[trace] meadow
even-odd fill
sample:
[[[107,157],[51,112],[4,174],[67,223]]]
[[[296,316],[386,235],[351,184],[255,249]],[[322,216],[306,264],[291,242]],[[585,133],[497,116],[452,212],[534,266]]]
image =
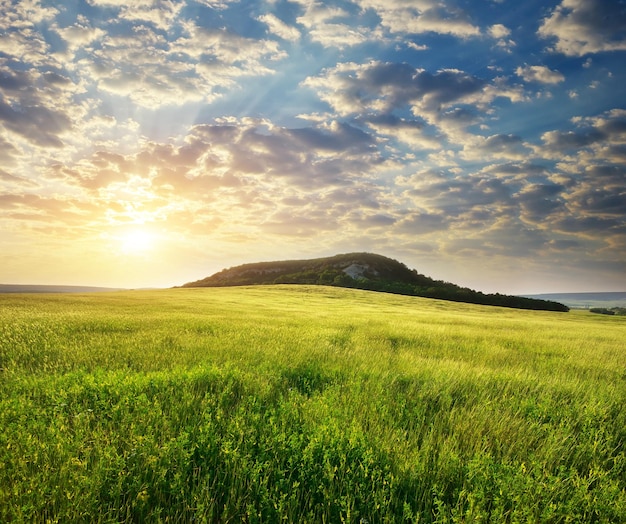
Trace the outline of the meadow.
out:
[[[315,523],[626,522],[626,319],[576,311],[560,313],[506,309],[339,288],[303,286],[269,286],[47,295],[0,295],[0,522],[308,522]]]

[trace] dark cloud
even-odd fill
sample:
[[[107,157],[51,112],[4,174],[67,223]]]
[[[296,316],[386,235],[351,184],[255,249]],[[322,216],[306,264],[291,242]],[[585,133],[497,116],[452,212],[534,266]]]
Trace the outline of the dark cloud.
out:
[[[624,213],[626,209],[626,181],[620,192],[593,187],[576,195],[576,204],[584,213],[594,213],[601,216],[612,215],[618,217],[624,217]],[[623,222],[626,223],[626,218]]]
[[[259,225],[260,229],[264,232],[274,234],[295,237],[316,237],[327,232],[333,231],[339,229],[335,217],[323,214],[319,214],[315,216],[300,214],[294,209],[280,211],[274,214]]]
[[[382,214],[376,214],[372,215],[369,215],[363,218],[361,222],[365,227],[379,227],[384,228],[392,226],[397,222],[396,218],[388,215]]]
[[[516,158],[523,156],[528,149],[521,137],[511,134],[500,134],[487,137],[478,147],[480,154],[488,154],[501,157]]]
[[[606,136],[603,132],[596,129],[588,129],[590,130],[570,131],[566,132],[552,131],[545,133],[542,137],[547,148],[552,151],[561,152],[571,150],[575,150],[595,144],[606,139]]]
[[[594,186],[619,186],[626,187],[626,164],[622,165],[594,165],[587,168],[586,172]]]
[[[0,89],[6,94],[16,95],[17,94],[21,94],[32,89],[34,81],[33,75],[28,72],[22,71],[12,71],[7,69],[0,71]]]
[[[423,235],[447,230],[450,227],[449,220],[444,214],[438,213],[416,212],[411,212],[401,219],[397,221],[394,227],[394,232],[406,235]]]
[[[406,63],[372,62],[364,65],[350,64],[339,64],[336,68],[327,70],[320,77],[307,79],[305,84],[318,89],[318,95],[341,114],[357,113],[363,110],[388,112],[407,105],[417,104],[427,110],[437,111],[454,103],[481,92],[487,83],[485,80],[455,69],[441,70],[434,73],[416,68]]]
[[[527,219],[535,223],[545,223],[547,216],[564,209],[564,204],[560,197],[565,190],[564,186],[557,184],[533,184],[526,187],[519,193],[515,195],[515,200],[521,204]]]
[[[416,204],[420,202],[430,209],[435,209],[449,217],[466,217],[468,213],[483,211],[487,208],[497,209],[499,214],[503,214],[503,209],[510,207],[512,188],[503,180],[476,175],[472,176],[456,176],[451,173],[438,173],[433,176],[423,173],[413,177],[408,183],[412,187],[406,191],[406,195],[414,200]],[[491,212],[484,216],[492,217]]]
[[[0,123],[6,129],[23,137],[32,143],[44,147],[53,147],[57,148],[63,145],[62,135],[72,129],[72,122],[67,108],[59,109],[54,106],[60,97],[61,101],[65,96],[57,90],[65,84],[61,76],[53,72],[41,74],[34,70],[30,71],[11,70],[5,67],[0,67]]]
[[[550,248],[559,251],[566,251],[575,249],[581,247],[581,242],[577,240],[571,239],[557,239],[549,241]]]
[[[41,106],[15,106],[0,98],[0,122],[8,129],[22,136],[35,144],[45,147],[61,147],[64,143],[59,135],[71,129],[71,119],[64,113]]]
[[[483,149],[489,151],[498,152],[511,149],[519,147],[522,143],[522,139],[518,136],[512,135],[513,134],[504,135],[500,134],[491,136],[486,139],[483,145]]]
[[[427,107],[439,108],[443,106],[459,100],[468,95],[479,92],[486,85],[486,81],[458,70],[443,70],[432,74],[426,71],[419,72],[414,79],[414,83],[416,90],[411,100],[421,99],[425,99]]]
[[[614,110],[608,112],[605,117],[602,118],[597,121],[598,128],[609,136],[614,137],[622,137],[626,136],[626,110]]]
[[[365,123],[392,129],[413,129],[420,130],[424,128],[425,126],[424,122],[420,120],[410,120],[391,114],[377,114],[373,115],[369,114],[358,118],[357,120]]]
[[[609,233],[613,229],[623,224],[623,222],[615,218],[606,218],[595,216],[568,216],[559,220],[552,222],[552,226],[558,231],[567,233],[580,234],[587,236],[595,236]]]
[[[472,111],[464,107],[457,107],[450,110],[443,111],[438,115],[439,122],[456,126],[468,126],[477,122],[478,118],[476,112]]]
[[[343,152],[346,151],[363,152],[372,151],[374,147],[374,140],[372,136],[357,128],[345,123],[334,123],[329,130],[323,130],[312,128],[303,128],[299,129],[285,130],[285,134],[292,137],[306,148],[317,149],[327,151]]]

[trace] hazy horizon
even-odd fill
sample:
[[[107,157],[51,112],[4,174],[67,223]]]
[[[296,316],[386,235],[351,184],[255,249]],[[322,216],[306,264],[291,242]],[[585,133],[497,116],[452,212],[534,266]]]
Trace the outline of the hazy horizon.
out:
[[[531,294],[621,291],[626,289],[626,18],[622,3],[597,0],[510,1],[302,0],[138,0],[127,5],[117,0],[77,0],[68,5],[46,0],[0,3],[0,283],[140,288],[177,286],[243,263],[321,257],[364,251],[391,257],[427,276],[485,292]]]

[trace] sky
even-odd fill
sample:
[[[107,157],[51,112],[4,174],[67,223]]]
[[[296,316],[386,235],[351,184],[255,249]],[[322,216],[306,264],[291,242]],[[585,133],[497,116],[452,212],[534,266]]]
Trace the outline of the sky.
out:
[[[120,0],[0,1],[0,283],[159,287],[179,285],[246,262],[312,258],[362,251],[390,256],[425,275],[483,291],[513,294],[626,290],[626,3],[622,0],[289,0]]]

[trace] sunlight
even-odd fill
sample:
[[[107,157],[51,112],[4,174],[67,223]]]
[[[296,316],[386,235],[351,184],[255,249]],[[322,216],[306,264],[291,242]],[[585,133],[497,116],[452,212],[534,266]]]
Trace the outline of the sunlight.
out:
[[[122,233],[119,237],[121,251],[125,254],[130,255],[136,255],[143,254],[151,250],[155,247],[156,237],[152,232],[144,229],[135,228]]]

